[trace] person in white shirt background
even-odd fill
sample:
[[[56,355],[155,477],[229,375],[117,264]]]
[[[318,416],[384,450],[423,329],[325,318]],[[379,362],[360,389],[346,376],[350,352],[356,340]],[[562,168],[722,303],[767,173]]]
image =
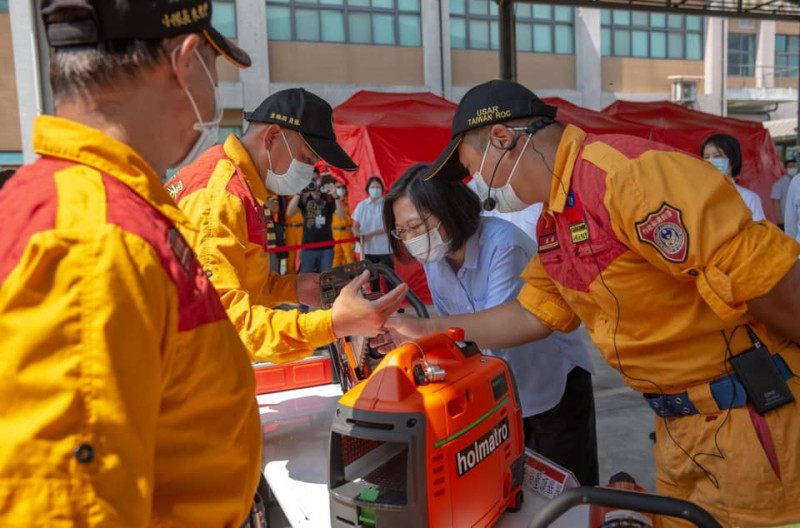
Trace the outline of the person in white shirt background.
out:
[[[791,181],[798,171],[796,157],[794,155],[785,162],[786,173],[777,181],[773,185],[770,196],[778,221],[778,225],[784,230],[784,212],[786,208],[786,200],[789,187]]]
[[[788,188],[784,212],[785,232],[800,242],[800,175],[795,175],[792,179]]]
[[[765,216],[760,197],[754,192],[739,185],[736,181],[742,169],[742,156],[740,144],[734,137],[726,134],[717,134],[709,137],[703,143],[700,150],[700,155],[715,166],[721,172],[732,179],[739,193],[748,207],[752,212],[754,221],[764,220]]]
[[[383,264],[393,269],[393,262],[387,234],[384,229],[382,216],[384,185],[382,180],[376,176],[371,176],[366,183],[366,190],[369,197],[359,203],[352,214],[353,225],[352,230],[355,236],[359,237],[361,241],[357,246],[357,250],[360,254],[362,259],[375,263]],[[374,292],[380,291],[379,279],[372,279],[370,283],[370,289]]]

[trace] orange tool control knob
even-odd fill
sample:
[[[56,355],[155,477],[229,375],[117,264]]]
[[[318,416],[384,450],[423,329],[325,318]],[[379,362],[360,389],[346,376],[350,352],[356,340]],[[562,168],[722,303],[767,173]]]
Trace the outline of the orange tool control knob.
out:
[[[465,337],[464,328],[452,327],[446,330],[446,335],[452,340],[457,342],[461,342],[465,341]]]

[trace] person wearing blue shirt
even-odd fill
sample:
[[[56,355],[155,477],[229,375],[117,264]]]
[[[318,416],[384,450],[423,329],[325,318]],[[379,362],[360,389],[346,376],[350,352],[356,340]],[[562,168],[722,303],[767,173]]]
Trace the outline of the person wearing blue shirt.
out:
[[[427,165],[411,167],[390,189],[384,200],[384,225],[392,236],[390,242],[394,255],[401,260],[415,259],[423,264],[435,307],[440,315],[475,313],[515,299],[523,283],[519,276],[536,252],[536,243],[515,225],[499,218],[481,217],[479,197],[463,183],[423,182],[420,176]],[[502,358],[507,362],[516,379],[520,394],[526,445],[537,452],[572,471],[583,485],[598,485],[598,468],[594,403],[591,380],[592,364],[578,331],[567,334],[555,332],[547,339],[512,348],[482,351]]]

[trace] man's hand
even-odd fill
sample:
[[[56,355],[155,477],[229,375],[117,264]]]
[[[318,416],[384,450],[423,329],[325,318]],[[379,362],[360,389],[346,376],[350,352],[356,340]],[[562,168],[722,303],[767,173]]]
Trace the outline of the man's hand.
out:
[[[373,337],[381,332],[386,321],[392,314],[396,312],[405,297],[408,287],[404,283],[377,300],[369,301],[363,298],[360,293],[361,288],[369,281],[370,273],[366,271],[343,288],[332,307],[332,321],[334,334],[338,337],[353,336]]]
[[[299,303],[313,307],[321,307],[321,302],[320,281],[319,274],[313,273],[305,273],[297,275],[296,286],[296,295]]]

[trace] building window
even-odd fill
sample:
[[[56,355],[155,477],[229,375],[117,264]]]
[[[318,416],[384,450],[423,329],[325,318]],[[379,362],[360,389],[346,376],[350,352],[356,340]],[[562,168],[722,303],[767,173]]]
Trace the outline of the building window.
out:
[[[225,37],[233,39],[237,38],[236,13],[234,0],[212,0],[212,25]]]
[[[800,36],[796,35],[784,35],[776,34],[775,51],[775,77],[798,77],[798,66],[800,66]]]
[[[703,60],[703,19],[699,16],[691,16],[621,10],[606,10],[601,11],[601,55],[658,59]]]
[[[421,40],[420,0],[267,0],[267,7],[268,40],[291,41],[300,41],[420,47]]]
[[[728,75],[732,76],[747,77],[754,77],[756,48],[756,34],[728,33]]]
[[[531,4],[525,3],[515,3],[516,31],[516,48],[518,52],[527,52],[569,54],[574,54],[574,28],[573,7]],[[450,36],[451,47],[455,49],[490,49],[495,50],[499,48],[498,6],[493,0],[450,0]]]
[[[7,0],[0,0],[0,13],[5,13],[9,12],[9,1]]]

